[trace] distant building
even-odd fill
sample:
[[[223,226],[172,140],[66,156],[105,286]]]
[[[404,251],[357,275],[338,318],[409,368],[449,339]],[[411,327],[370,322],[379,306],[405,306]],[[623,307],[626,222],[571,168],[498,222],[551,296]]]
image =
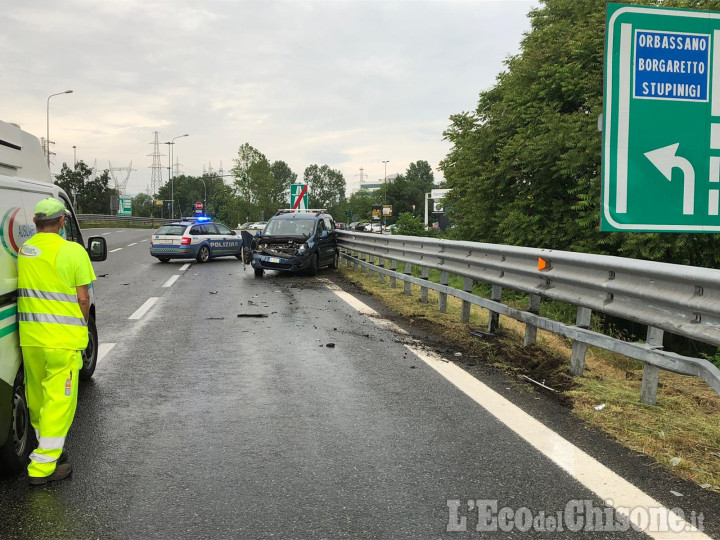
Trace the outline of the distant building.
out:
[[[378,190],[385,182],[385,178],[381,178],[374,182],[364,182],[360,184],[360,190],[366,190],[372,192]],[[392,181],[400,175],[396,173],[387,176],[387,182],[392,183]]]

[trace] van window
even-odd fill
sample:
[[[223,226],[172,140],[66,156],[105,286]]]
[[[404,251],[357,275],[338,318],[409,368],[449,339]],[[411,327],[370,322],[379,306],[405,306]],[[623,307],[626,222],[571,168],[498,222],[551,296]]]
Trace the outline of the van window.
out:
[[[65,237],[67,240],[77,242],[82,244],[82,236],[80,232],[78,224],[75,220],[74,215],[71,214],[66,216],[64,228],[65,228]],[[63,202],[65,203],[66,209],[70,210],[70,206],[68,202],[62,198]]]

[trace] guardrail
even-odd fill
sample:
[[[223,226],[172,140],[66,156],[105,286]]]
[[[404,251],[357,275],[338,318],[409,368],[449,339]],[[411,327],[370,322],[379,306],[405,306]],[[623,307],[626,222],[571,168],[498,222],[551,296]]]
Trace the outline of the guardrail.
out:
[[[139,228],[145,228],[154,229],[159,227],[163,224],[177,220],[147,217],[132,217],[105,215],[83,214],[77,214],[76,216],[80,225],[86,227],[90,227],[94,225],[105,227],[111,226],[116,227]]]
[[[664,331],[720,347],[720,270],[589,254],[470,242],[457,242],[419,237],[378,235],[338,231],[339,245],[347,265],[376,271],[382,281],[387,275],[393,288],[398,279],[404,281],[404,294],[410,294],[410,284],[421,286],[421,301],[428,302],[427,289],[439,291],[438,309],[445,313],[448,294],[462,300],[462,322],[469,322],[471,303],[489,310],[488,333],[497,331],[499,314],[526,323],[524,346],[535,343],[538,328],[572,339],[573,343],[570,371],[573,376],[581,376],[584,370],[587,345],[593,345],[642,361],[644,366],[640,401],[647,404],[656,405],[659,369],[702,378],[720,395],[720,369],[707,360],[689,357],[662,350]],[[591,315],[593,311],[648,325],[646,343],[631,343],[589,330]],[[564,302],[577,307],[576,325],[571,326],[538,315],[542,298]],[[526,311],[515,309],[500,302],[503,287],[529,294],[529,305]],[[480,297],[471,292],[474,281],[492,284],[491,299]],[[448,285],[450,274],[464,278],[464,291]],[[440,271],[440,284],[427,280],[430,268]],[[411,276],[411,264],[421,268],[421,278]],[[405,263],[402,273],[397,271],[397,262]]]

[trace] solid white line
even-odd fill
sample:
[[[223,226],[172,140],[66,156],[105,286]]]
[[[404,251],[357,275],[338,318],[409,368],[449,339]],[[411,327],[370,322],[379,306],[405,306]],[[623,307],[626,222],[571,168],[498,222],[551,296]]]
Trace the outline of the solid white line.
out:
[[[133,246],[137,244],[137,242],[129,244],[125,247],[129,247]]]
[[[681,533],[643,531],[654,540],[663,540],[671,538],[710,539],[702,533],[651,497],[584,452],[456,365],[436,355],[415,346],[406,344],[408,349],[509,428],[578,481],[638,526],[643,526],[630,511],[635,508],[661,510],[671,521],[683,528]],[[327,286],[339,297],[379,326],[401,330],[393,322],[377,318],[378,313],[360,301],[326,282]]]
[[[101,343],[98,347],[97,363],[99,362],[112,350],[116,343]]]
[[[171,287],[180,276],[181,275],[174,275],[168,279],[162,287],[166,288]]]
[[[137,310],[128,318],[131,320],[138,320],[142,318],[153,306],[160,298],[155,297],[151,297]]]
[[[631,69],[632,35],[632,24],[621,24],[620,45],[619,85],[617,141],[616,186],[616,212],[620,214],[627,214],[627,201],[628,177],[629,133]]]
[[[186,263],[186,264],[182,266],[179,270],[180,271],[184,271],[188,270],[191,266],[191,263]]]
[[[712,116],[720,116],[720,30],[714,30],[713,34],[713,56],[712,79],[711,113]]]
[[[121,250],[124,248],[117,248],[113,250],[111,250],[107,253],[113,253]]]

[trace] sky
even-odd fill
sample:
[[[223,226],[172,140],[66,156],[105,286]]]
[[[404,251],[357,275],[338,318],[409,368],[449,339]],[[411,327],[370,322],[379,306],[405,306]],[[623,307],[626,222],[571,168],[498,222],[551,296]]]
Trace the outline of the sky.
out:
[[[9,3],[3,9],[2,51],[0,58],[0,120],[15,123],[39,138],[48,130],[53,144],[52,173],[76,158],[99,169],[131,167],[126,193],[148,192],[151,184],[155,131],[160,143],[162,183],[168,180],[168,141],[175,140],[173,162],[179,161],[179,173],[198,176],[207,170],[230,172],[241,144],[248,142],[272,161],[284,160],[301,179],[307,165],[327,165],[344,173],[350,195],[362,181],[375,182],[386,174],[404,173],[411,162],[428,160],[439,182],[443,177],[437,166],[451,148],[443,136],[451,115],[475,109],[480,92],[491,88],[509,56],[519,53],[522,36],[531,29],[527,13],[540,2],[521,0],[346,1],[142,0],[27,0]],[[117,178],[124,179],[128,172],[116,171]],[[73,94],[49,95],[73,89]]]

